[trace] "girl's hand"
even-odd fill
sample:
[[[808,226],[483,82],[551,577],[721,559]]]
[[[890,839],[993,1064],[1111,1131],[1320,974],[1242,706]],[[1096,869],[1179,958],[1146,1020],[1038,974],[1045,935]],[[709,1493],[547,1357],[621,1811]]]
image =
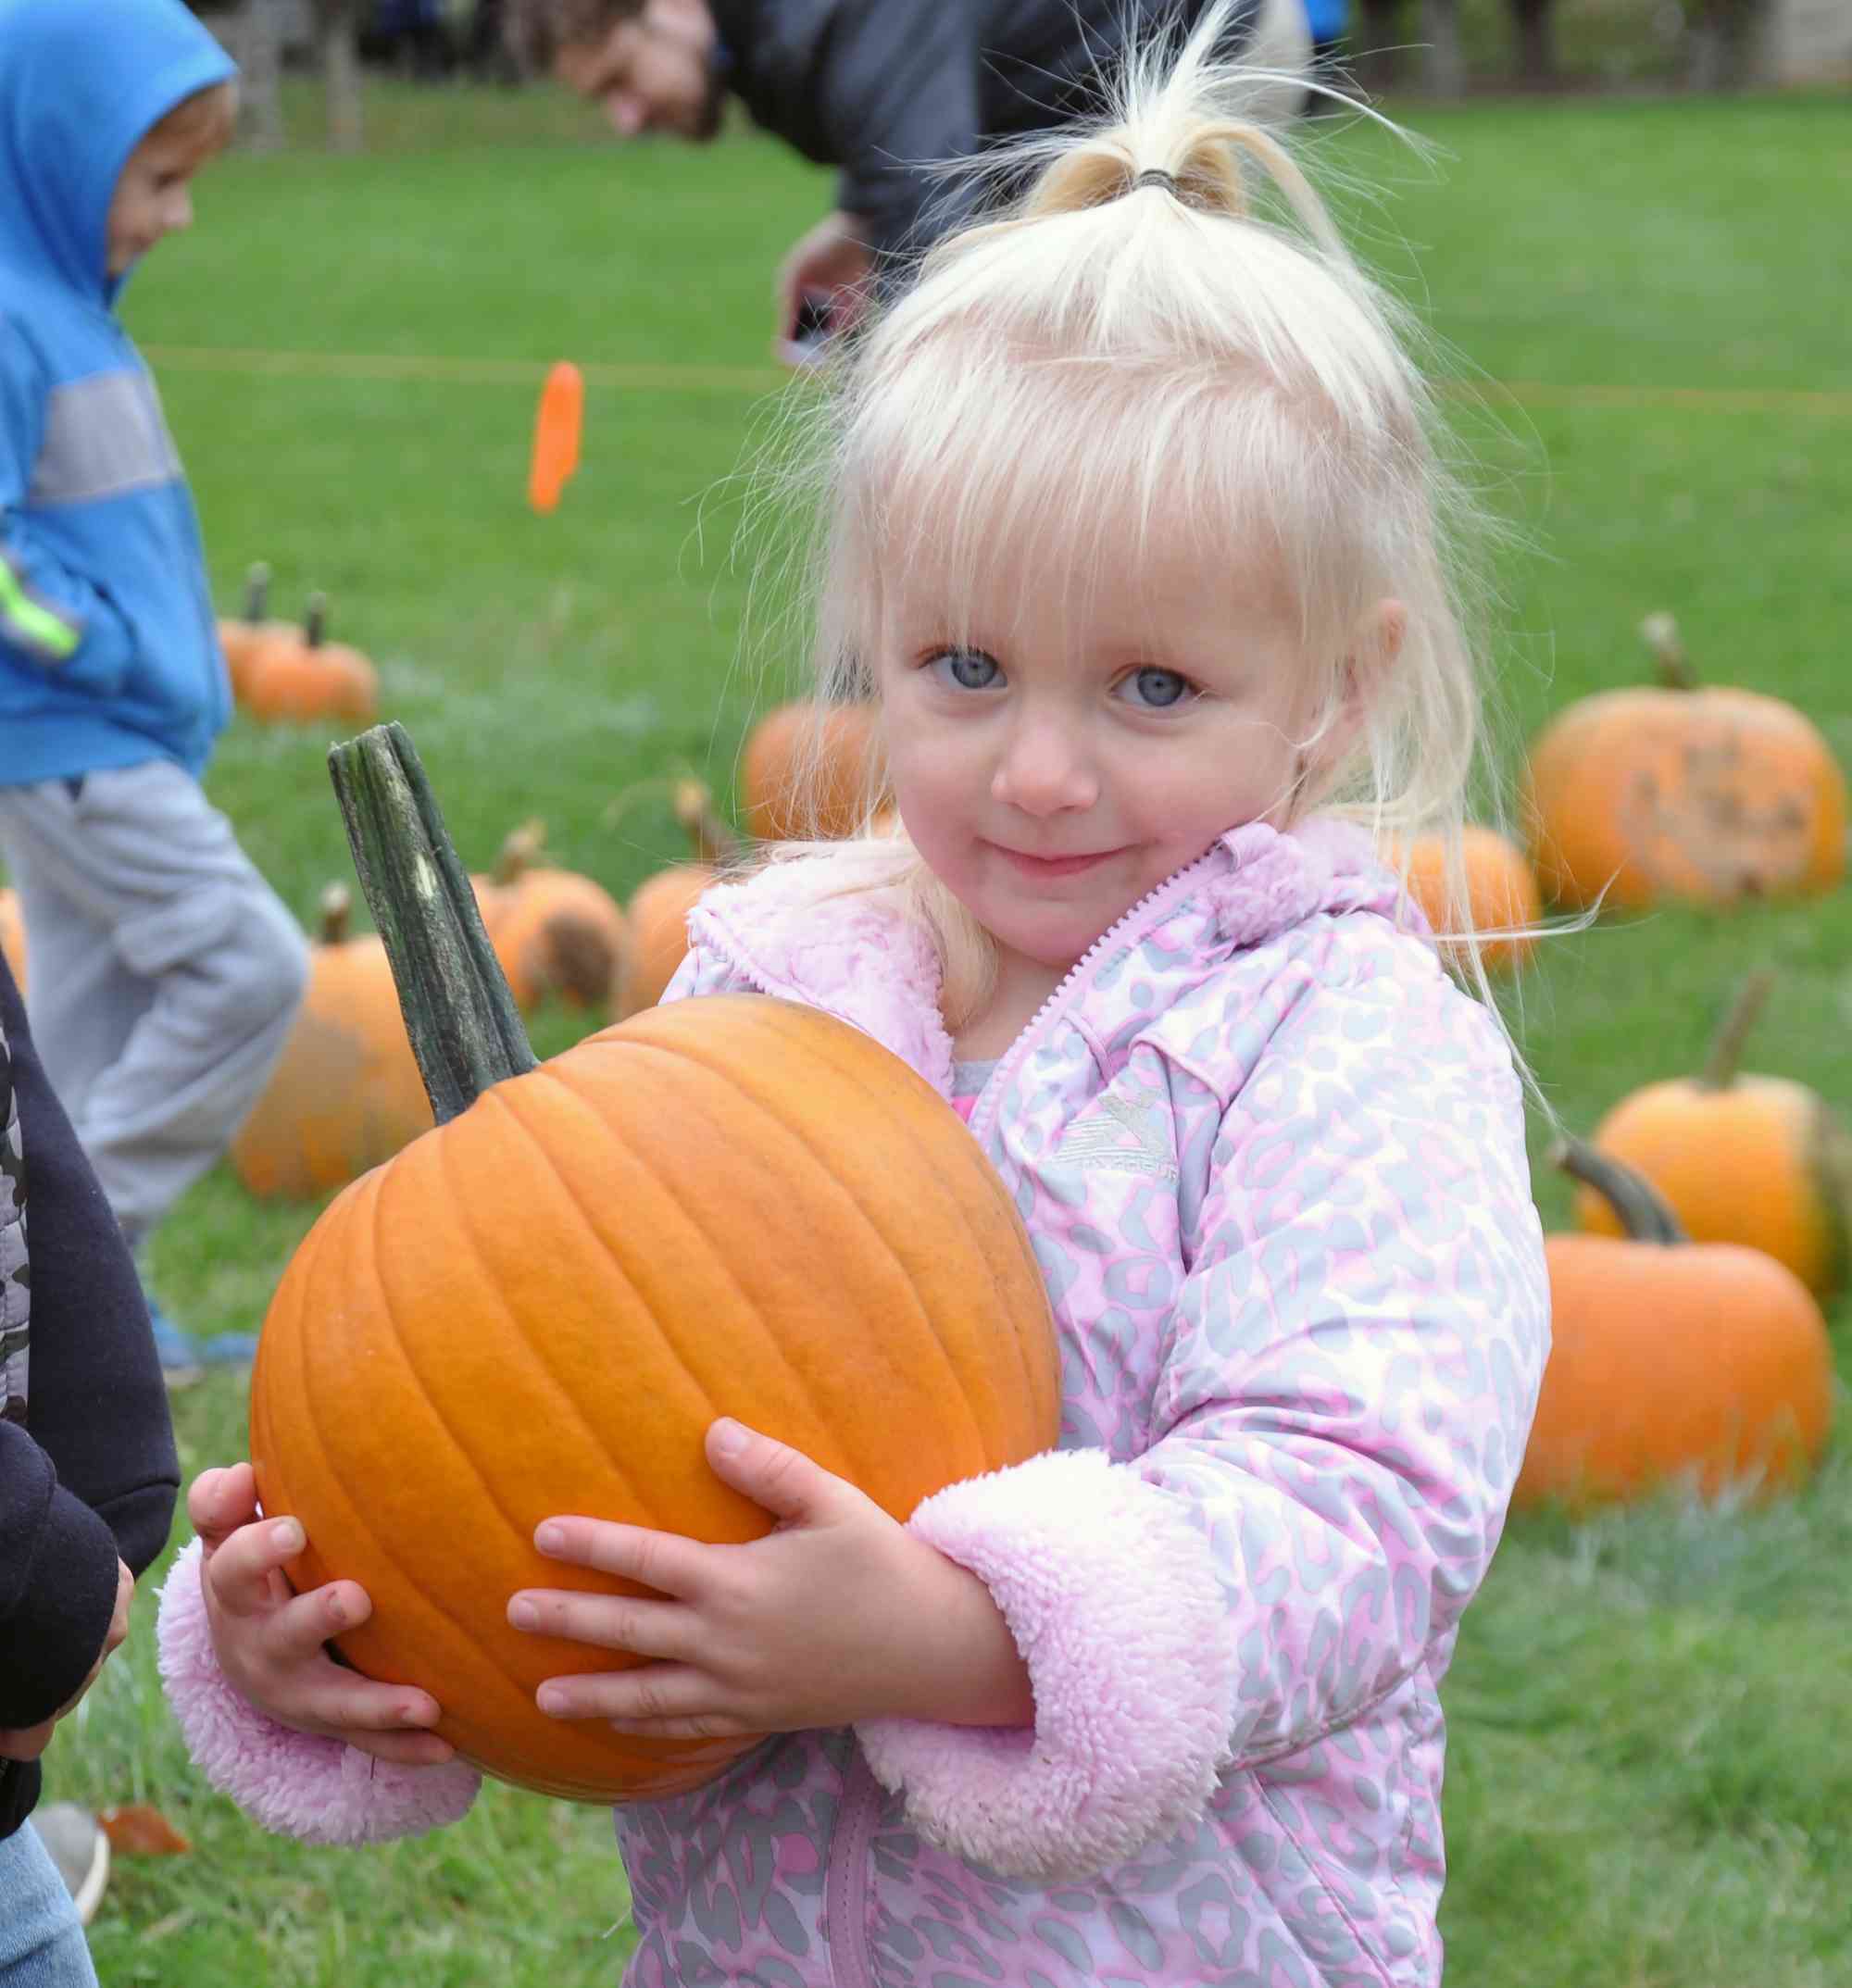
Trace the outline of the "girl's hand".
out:
[[[655,1737],[717,1738],[833,1726],[884,1715],[988,1726],[1032,1724],[1033,1698],[1010,1632],[981,1581],[910,1534],[858,1490],[792,1449],[723,1419],[708,1429],[706,1453],[717,1477],[778,1517],[776,1531],[748,1545],[707,1545],[673,1534],[581,1517],[548,1519],[535,1532],[541,1553],[644,1584],[664,1600],[544,1590],[522,1591],[510,1599],[509,1619],[518,1628],[655,1659],[631,1669],[552,1679],[536,1694],[541,1710],[562,1719],[605,1718],[623,1732]]]
[[[440,1765],[452,1757],[454,1747],[426,1729],[441,1716],[435,1700],[416,1688],[375,1683],[335,1662],[324,1645],[332,1635],[364,1621],[371,1612],[370,1599],[357,1583],[341,1580],[295,1595],[282,1569],[304,1546],[303,1528],[294,1519],[258,1519],[254,1471],[245,1464],[202,1472],[190,1488],[187,1512],[203,1545],[202,1584],[214,1649],[227,1680],[251,1703],[284,1725],[346,1743],[382,1760],[411,1766]]]

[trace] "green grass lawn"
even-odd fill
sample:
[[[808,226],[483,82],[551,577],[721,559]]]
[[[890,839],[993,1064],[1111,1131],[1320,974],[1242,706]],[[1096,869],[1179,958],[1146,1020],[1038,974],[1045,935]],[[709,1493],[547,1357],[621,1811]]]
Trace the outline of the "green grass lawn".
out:
[[[551,95],[375,94],[369,156],[232,159],[202,181],[195,233],[163,248],[129,292],[127,319],[155,357],[228,611],[248,561],[270,561],[279,611],[328,588],[335,632],[379,659],[386,705],[418,740],[466,861],[482,865],[518,819],[542,815],[557,855],[623,894],[677,849],[665,801],[646,794],[611,819],[616,795],[685,765],[727,792],[742,731],[797,658],[739,639],[747,577],[732,563],[742,463],[775,377],[766,361],[770,273],[785,243],[828,202],[828,180],[762,143],[617,154]],[[1383,194],[1345,203],[1445,345],[1488,496],[1523,535],[1508,565],[1497,678],[1509,749],[1561,702],[1643,674],[1640,615],[1672,608],[1701,670],[1799,701],[1852,764],[1852,354],[1844,332],[1844,101],[1494,105],[1418,116],[1445,156],[1423,165],[1370,131],[1319,126],[1319,155]],[[1448,1979],[1470,1988],[1815,1988],[1852,1981],[1852,1732],[1842,1697],[1852,1666],[1852,1465],[1834,1460],[1803,1496],[1760,1513],[1646,1512],[1516,1524],[1463,1632],[1450,1686]],[[461,1983],[562,1988],[614,1980],[629,1941],[608,1816],[496,1789],[457,1830],[380,1852],[310,1851],[267,1838],[192,1774],[158,1695],[145,1594],[132,1638],[48,1757],[56,1794],[159,1803],[194,1839],[191,1857],[121,1863],[92,1936],[105,1983]],[[1719,1007],[1754,962],[1781,974],[1748,1064],[1808,1081],[1852,1112],[1852,901],[1713,918],[1668,911],[1551,944],[1512,1011],[1546,1094],[1581,1129],[1627,1089],[1694,1067]],[[306,919],[323,881],[350,874],[318,732],[238,724],[222,744],[208,783],[258,861]],[[313,1208],[254,1205],[222,1169],[191,1194],[158,1241],[156,1278],[169,1307],[201,1332],[252,1324]],[[544,365],[562,356],[591,369],[584,467],[554,517],[523,505],[528,426]],[[219,1378],[175,1397],[186,1474],[244,1451],[242,1389]],[[1568,1196],[1540,1167],[1539,1204],[1559,1224]],[[544,1054],[577,1032],[556,1014],[535,1030]]]

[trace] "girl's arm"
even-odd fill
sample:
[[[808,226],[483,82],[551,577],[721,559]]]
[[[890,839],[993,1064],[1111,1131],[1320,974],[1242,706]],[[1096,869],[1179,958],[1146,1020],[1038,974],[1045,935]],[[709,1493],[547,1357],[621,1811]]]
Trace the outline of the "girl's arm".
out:
[[[1130,1331],[1163,1346],[1147,1449],[1122,1464],[1097,1449],[1062,1451],[944,1491],[917,1512],[910,1528],[984,1579],[1027,1659],[1038,1711],[1032,1732],[1017,1735],[882,1719],[857,1729],[878,1778],[907,1794],[910,1820],[935,1842],[1006,1871],[1045,1877],[1107,1869],[1199,1815],[1220,1773],[1298,1750],[1367,1711],[1447,1641],[1489,1561],[1521,1457],[1547,1345],[1548,1296],[1509,1055],[1489,1017],[1445,982],[1382,977],[1364,984],[1313,989],[1284,1017],[1218,1125],[1208,1194],[1191,1225],[1195,1260],[1172,1304],[1132,1316]]]

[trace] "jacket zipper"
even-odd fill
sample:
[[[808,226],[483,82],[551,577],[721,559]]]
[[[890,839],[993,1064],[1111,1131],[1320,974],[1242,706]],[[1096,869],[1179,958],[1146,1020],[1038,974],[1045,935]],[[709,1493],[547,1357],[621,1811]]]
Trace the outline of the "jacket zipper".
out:
[[[881,1804],[881,1791],[857,1745],[845,1776],[842,1808],[833,1832],[826,1879],[824,1935],[832,1988],[874,1988],[868,1925],[871,1844]]]
[[[994,1069],[971,1111],[969,1129],[982,1142],[988,1132],[1005,1086],[1032,1049],[1042,1031],[1103,953],[1136,922],[1147,919],[1160,901],[1178,890],[1212,859],[1216,845],[1163,881],[1132,906],[1091,944],[1050,994]]]

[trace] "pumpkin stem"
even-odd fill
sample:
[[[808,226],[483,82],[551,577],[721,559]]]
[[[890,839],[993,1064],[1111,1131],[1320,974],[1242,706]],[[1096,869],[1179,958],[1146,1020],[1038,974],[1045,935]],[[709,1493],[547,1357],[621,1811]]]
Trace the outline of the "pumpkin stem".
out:
[[[696,856],[703,861],[719,862],[737,854],[743,845],[742,839],[713,807],[710,790],[698,781],[688,779],[676,781],[671,793],[671,807],[677,822],[688,835]]]
[[[538,1067],[507,983],[487,937],[469,876],[457,856],[415,748],[402,725],[393,720],[330,748],[329,765],[362,888],[386,948],[410,1043],[438,1123],[456,1118],[493,1084]]]
[[[328,600],[325,592],[316,591],[309,594],[306,607],[304,625],[304,639],[306,646],[312,649],[321,646],[325,640],[328,607]]]
[[[1583,1141],[1567,1137],[1549,1155],[1551,1164],[1608,1200],[1631,1240],[1671,1246],[1687,1243],[1690,1239],[1664,1197],[1642,1174]]]
[[[492,873],[492,881],[502,887],[515,883],[532,869],[544,850],[545,831],[544,823],[535,817],[509,831],[499,851]]]
[[[1647,615],[1640,625],[1639,632],[1653,653],[1660,683],[1665,688],[1689,691],[1698,688],[1698,679],[1688,659],[1673,617],[1669,613],[1661,611]]]
[[[351,893],[346,885],[333,881],[323,889],[319,901],[319,939],[323,945],[332,946],[343,944],[349,935],[352,903]]]
[[[244,619],[255,624],[263,619],[267,612],[269,590],[271,579],[271,570],[267,562],[258,561],[252,564],[247,571],[244,602]]]
[[[1713,1038],[1698,1084],[1704,1090],[1728,1089],[1735,1080],[1745,1044],[1771,991],[1775,980],[1772,970],[1763,967],[1748,976]]]

